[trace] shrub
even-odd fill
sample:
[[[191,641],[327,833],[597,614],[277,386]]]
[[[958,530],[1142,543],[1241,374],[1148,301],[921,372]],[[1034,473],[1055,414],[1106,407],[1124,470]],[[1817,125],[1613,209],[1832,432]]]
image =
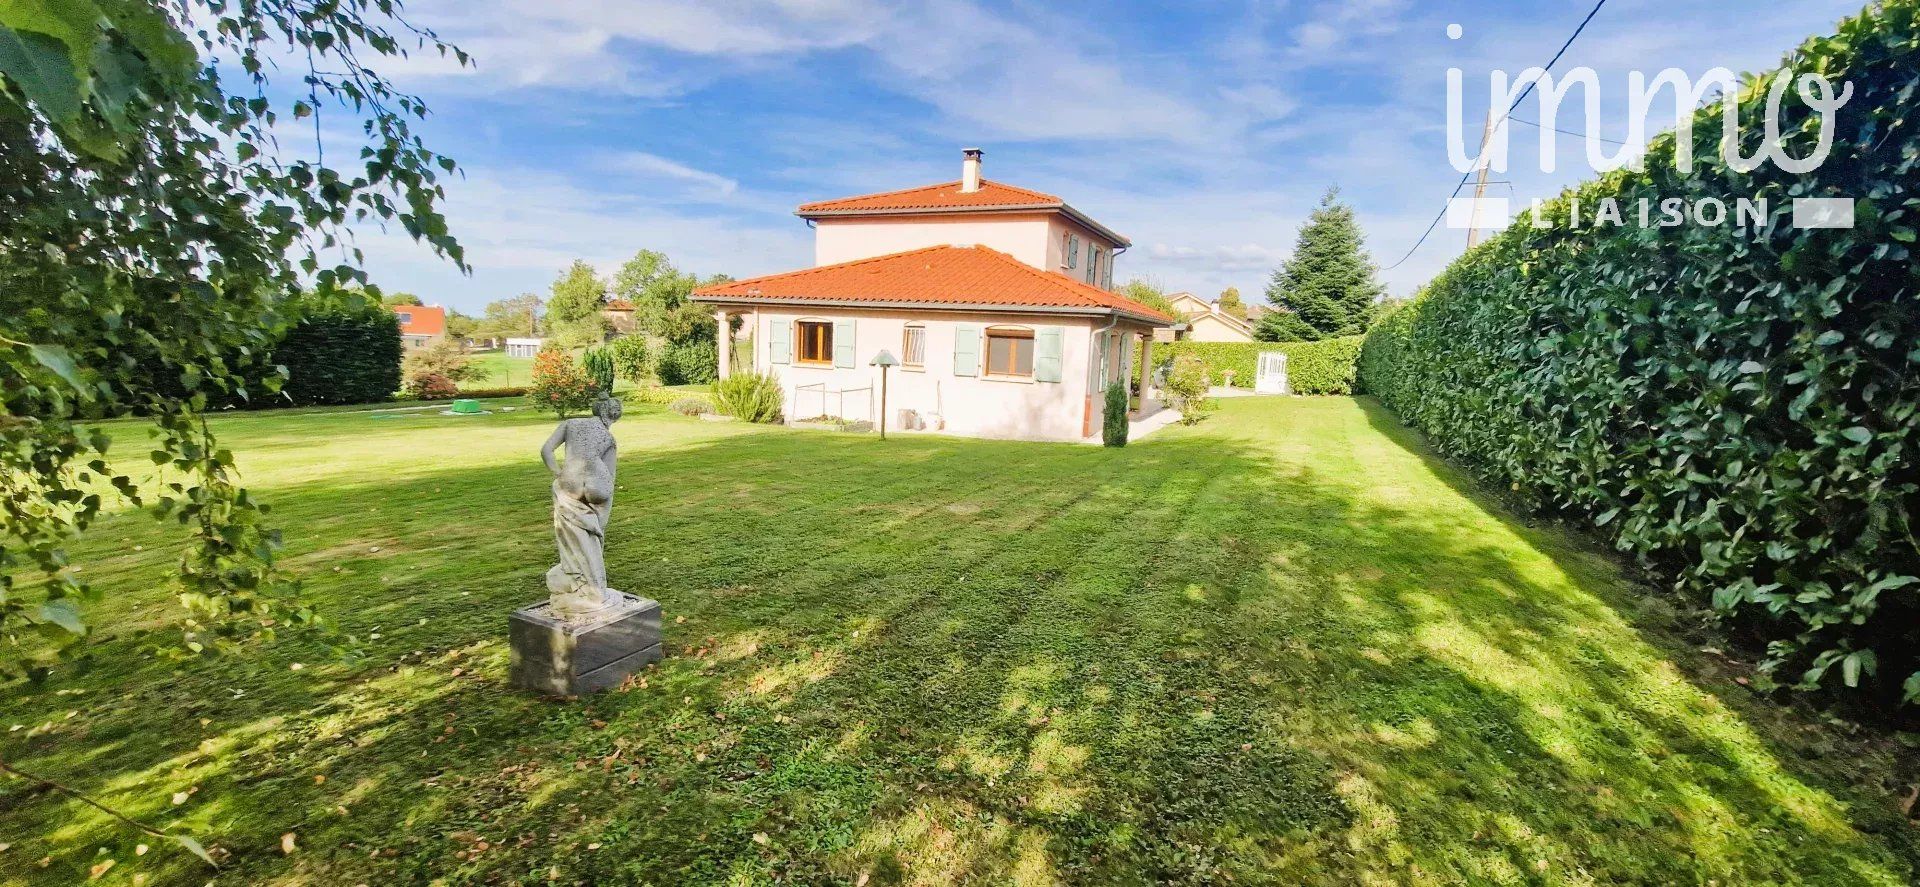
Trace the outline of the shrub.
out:
[[[637,333],[616,338],[606,346],[619,377],[633,383],[640,383],[653,376],[653,370],[649,361],[649,351],[645,338]]]
[[[1183,424],[1191,425],[1201,421],[1207,406],[1207,394],[1211,386],[1206,365],[1194,354],[1183,354],[1174,358],[1165,386],[1173,405],[1181,414]]]
[[[1233,371],[1231,385],[1251,389],[1256,383],[1258,354],[1276,350],[1288,355],[1288,374],[1293,393],[1305,395],[1348,395],[1357,393],[1356,364],[1363,338],[1355,336],[1309,342],[1257,343],[1205,342],[1182,341],[1154,344],[1153,363],[1159,366],[1182,354],[1196,355],[1216,375],[1223,377],[1228,370]]]
[[[456,383],[466,381],[479,375],[479,368],[472,366],[468,356],[460,344],[449,338],[442,338],[431,345],[408,353],[402,363],[403,376],[409,380],[424,374],[434,374]]]
[[[1128,440],[1128,417],[1129,397],[1127,386],[1118,382],[1109,385],[1105,397],[1102,436],[1104,445],[1110,447],[1124,447]]]
[[[663,351],[657,371],[661,382],[668,385],[701,384],[711,382],[717,377],[717,346],[712,340],[688,340],[669,344]]]
[[[1802,689],[1838,684],[1920,697],[1920,549],[1911,530],[1920,510],[1920,351],[1920,305],[1912,251],[1920,134],[1895,122],[1912,119],[1916,0],[1891,0],[1842,25],[1837,36],[1811,40],[1786,61],[1792,71],[1819,71],[1856,91],[1835,119],[1823,120],[1790,88],[1780,109],[1781,143],[1793,157],[1809,156],[1822,129],[1835,135],[1832,155],[1817,169],[1795,174],[1770,163],[1740,174],[1720,156],[1720,105],[1704,107],[1696,118],[1693,174],[1676,168],[1673,132],[1653,141],[1644,173],[1622,169],[1544,206],[1539,223],[1525,217],[1445,270],[1412,305],[1387,318],[1368,335],[1360,368],[1365,386],[1445,453],[1534,506],[1583,520],[1746,632],[1769,641],[1764,671]],[[1568,201],[1577,197],[1590,219],[1600,200],[1728,199],[1732,194],[1769,201],[1766,224],[1643,229],[1570,225]],[[1812,231],[1791,226],[1792,197],[1856,197],[1856,226]],[[1763,141],[1770,76],[1740,89],[1740,150],[1749,157]]]
[[[712,401],[717,412],[745,421],[763,423],[776,423],[781,421],[784,402],[784,391],[774,376],[755,373],[737,373],[713,383]]]
[[[614,382],[614,363],[610,353],[604,348],[588,348],[582,353],[581,362],[582,370],[593,384],[597,393],[611,394]]]
[[[344,303],[306,307],[301,320],[289,329],[272,350],[271,363],[286,366],[289,375],[281,389],[284,399],[255,398],[257,406],[286,404],[313,405],[373,403],[388,400],[401,386],[401,338],[397,319],[392,312],[369,300],[358,304]]]
[[[564,418],[575,412],[589,411],[598,392],[592,379],[566,352],[555,349],[544,349],[537,354],[532,372],[532,383],[526,396],[535,408],[550,411]]]
[[[712,404],[704,398],[693,396],[685,396],[673,400],[669,406],[670,410],[681,415],[696,416],[714,411]]]
[[[407,380],[406,395],[423,400],[451,399],[459,394],[457,386],[453,381],[438,373],[424,373]]]
[[[468,389],[460,389],[459,396],[482,399],[487,398],[519,397],[525,396],[529,389],[524,386],[503,387]]]

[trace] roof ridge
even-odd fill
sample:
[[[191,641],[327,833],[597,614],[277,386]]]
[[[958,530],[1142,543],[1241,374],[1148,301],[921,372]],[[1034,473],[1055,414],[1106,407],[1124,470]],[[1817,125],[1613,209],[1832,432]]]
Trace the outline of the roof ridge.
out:
[[[950,182],[938,182],[924,185],[907,187],[886,191],[865,193],[838,198],[819,200],[801,204],[800,209],[804,210],[810,206],[842,202],[850,200],[890,196],[943,187],[949,185],[958,186],[963,183],[957,179]]]
[[[904,195],[916,192],[953,187],[956,194],[977,193],[957,190],[963,185],[963,180],[953,180],[878,192],[872,192],[805,203],[800,205],[797,211],[802,213],[834,204]],[[999,181],[982,178],[980,182],[983,187],[988,185],[1012,191],[1040,202],[1063,207],[1067,204],[1064,199],[1058,196]]]

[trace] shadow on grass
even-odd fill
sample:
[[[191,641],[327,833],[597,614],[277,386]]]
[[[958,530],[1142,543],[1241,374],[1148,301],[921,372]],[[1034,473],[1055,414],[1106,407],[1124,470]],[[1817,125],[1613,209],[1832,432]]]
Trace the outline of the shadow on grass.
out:
[[[538,464],[483,466],[383,483],[335,483],[284,490],[274,500],[319,602],[368,647],[369,666],[319,665],[305,643],[178,671],[141,658],[135,634],[106,641],[97,669],[18,702],[24,719],[54,727],[8,746],[9,757],[102,791],[140,814],[211,836],[234,854],[226,878],[240,882],[655,881],[1049,882],[1271,881],[1284,883],[1805,881],[1906,883],[1913,863],[1911,839],[1863,834],[1834,781],[1778,750],[1789,725],[1749,721],[1679,671],[1664,640],[1647,637],[1608,604],[1621,580],[1605,559],[1520,527],[1477,500],[1396,426],[1344,402],[1246,406],[1123,450],[918,438],[895,440],[783,432],[734,436],[664,453],[625,452],[608,561],[618,584],[666,603],[670,657],[631,690],[571,703],[531,699],[504,688],[504,614],[537,596],[550,555]],[[67,803],[0,784],[14,847],[0,871],[52,853],[56,863],[23,876],[67,881],[121,837]],[[171,858],[144,865],[162,881],[201,882],[205,872]],[[131,595],[151,571],[95,578]],[[305,849],[283,858],[276,847],[286,831]],[[200,788],[177,808],[169,794]]]

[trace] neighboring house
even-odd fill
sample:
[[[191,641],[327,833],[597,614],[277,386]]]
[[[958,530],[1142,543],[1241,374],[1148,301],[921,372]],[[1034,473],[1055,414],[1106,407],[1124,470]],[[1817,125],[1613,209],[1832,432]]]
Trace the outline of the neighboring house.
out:
[[[1161,333],[1158,337],[1158,341],[1188,340],[1200,342],[1254,342],[1254,325],[1222,310],[1216,302],[1207,302],[1188,292],[1172,293],[1168,298],[1183,319],[1181,327]]]
[[[722,332],[733,315],[743,315],[754,370],[777,375],[786,393],[786,416],[792,421],[826,414],[847,419],[879,419],[879,370],[870,364],[883,349],[900,363],[889,375],[888,426],[1003,438],[1078,441],[1097,434],[1107,384],[1136,377],[1150,335],[1175,319],[1110,291],[1113,257],[1130,242],[1053,196],[981,179],[981,151],[967,150],[960,181],[803,205],[798,212],[815,226],[817,267],[699,288],[692,300],[713,306]],[[734,336],[719,335],[721,375],[727,374]]]
[[[545,340],[539,338],[518,338],[510,337],[505,340],[505,353],[507,357],[526,358],[532,358],[539,352]]]
[[[408,350],[416,350],[427,347],[446,336],[446,310],[441,306],[396,305],[390,307],[399,321],[404,348]]]
[[[603,308],[603,316],[607,321],[612,335],[620,336],[632,334],[636,328],[635,316],[636,312],[634,304],[627,299],[608,299]]]

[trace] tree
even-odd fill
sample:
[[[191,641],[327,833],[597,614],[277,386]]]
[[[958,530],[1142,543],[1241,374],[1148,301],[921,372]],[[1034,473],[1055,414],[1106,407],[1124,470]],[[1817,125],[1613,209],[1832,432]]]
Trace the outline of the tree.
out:
[[[605,340],[609,328],[603,312],[607,297],[607,288],[591,265],[583,260],[575,260],[571,266],[556,279],[551,289],[546,312],[547,339],[556,346],[564,348],[580,348],[600,344]]]
[[[613,297],[628,300],[635,305],[635,324],[638,332],[673,339],[666,330],[671,315],[685,304],[694,289],[701,283],[695,275],[679,271],[663,253],[644,249],[639,251],[621,267],[615,276],[611,292]]]
[[[1163,288],[1157,281],[1146,278],[1133,278],[1121,286],[1117,291],[1119,295],[1173,317],[1180,317],[1179,313],[1165,293]]]
[[[394,292],[383,295],[380,300],[381,304],[389,307],[404,306],[420,306],[424,305],[423,301],[415,294],[403,292]]]
[[[427,347],[408,353],[401,364],[403,378],[409,381],[423,375],[437,375],[455,383],[467,381],[481,374],[481,368],[474,366],[465,351],[458,342],[449,337],[443,337]]]
[[[1302,325],[1313,332],[1313,339],[1355,335],[1365,332],[1383,288],[1374,277],[1375,268],[1364,250],[1363,239],[1351,208],[1337,201],[1338,189],[1330,189],[1302,227],[1292,258],[1274,272],[1267,290],[1267,299],[1281,310],[1262,321],[1260,329],[1262,339],[1291,329],[1300,333]],[[1288,314],[1293,320],[1274,317],[1280,314]]]
[[[1255,330],[1255,337],[1261,341],[1276,342],[1313,341],[1324,337],[1321,332],[1308,324],[1290,310],[1280,308],[1268,312],[1262,316]]]
[[[1218,306],[1223,312],[1244,321],[1248,318],[1248,310],[1242,299],[1238,289],[1231,286],[1222,291],[1217,301]]]
[[[479,324],[479,320],[456,310],[449,309],[446,319],[446,333],[450,338],[463,343],[467,340],[475,337]]]
[[[534,293],[526,293],[519,296],[492,302],[487,305],[474,330],[476,336],[503,339],[513,337],[533,337],[540,334],[540,309],[545,303]]]

